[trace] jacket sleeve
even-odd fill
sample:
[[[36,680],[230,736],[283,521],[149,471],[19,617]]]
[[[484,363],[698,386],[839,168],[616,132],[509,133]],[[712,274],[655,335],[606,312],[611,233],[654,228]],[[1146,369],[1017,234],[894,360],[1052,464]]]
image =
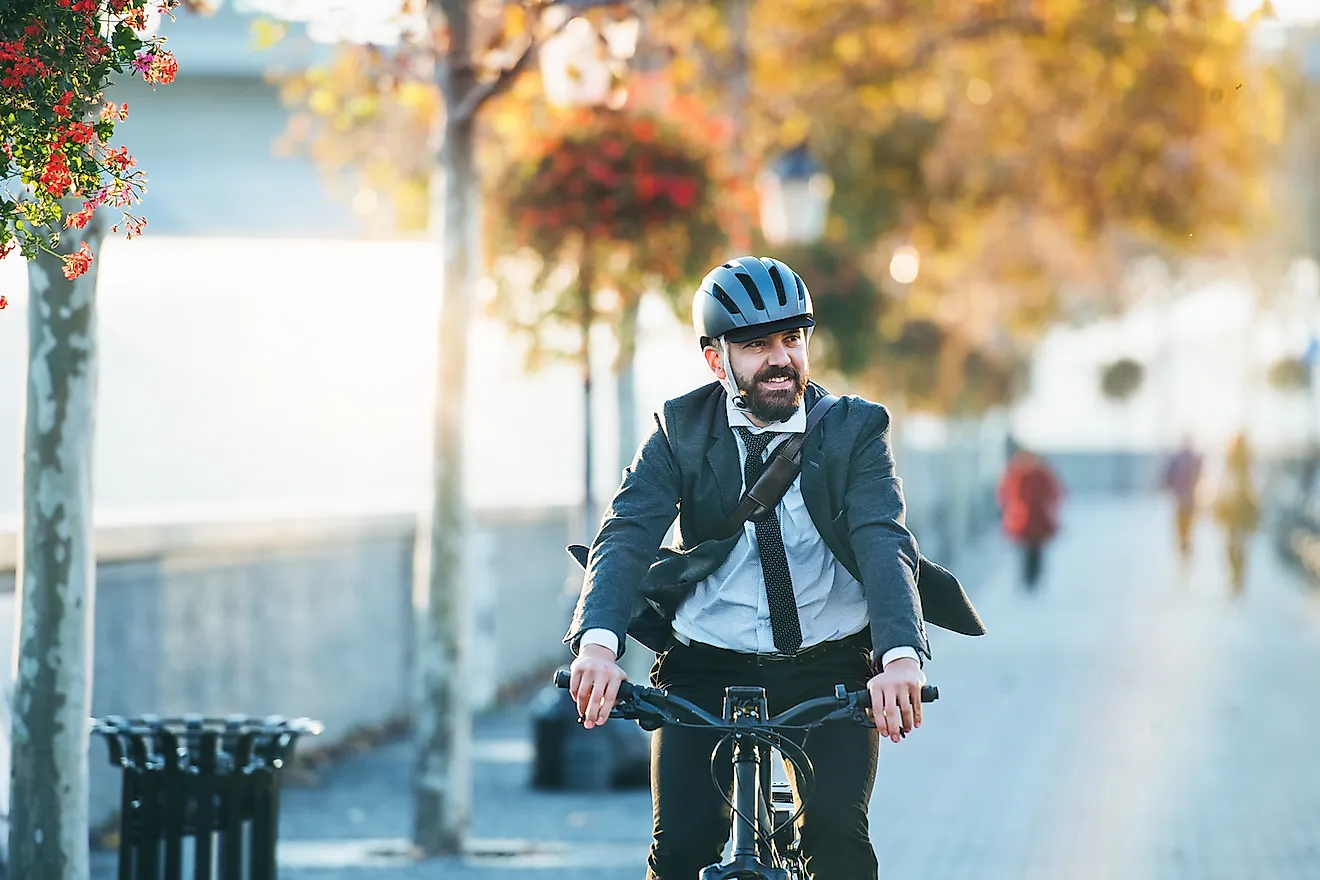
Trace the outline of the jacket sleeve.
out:
[[[896,475],[890,440],[890,417],[883,405],[866,406],[867,422],[860,431],[851,456],[844,501],[851,545],[857,560],[870,618],[873,647],[876,658],[896,647],[909,646],[927,659],[930,655],[917,587],[919,550],[915,539],[905,525],[906,511],[900,479]]]
[[[589,629],[604,628],[616,633],[619,640],[619,657],[625,652],[627,629],[638,590],[668,530],[676,518],[681,491],[681,475],[662,420],[656,416],[656,427],[627,468],[589,551],[583,585],[569,630],[564,639],[576,655],[581,636]]]

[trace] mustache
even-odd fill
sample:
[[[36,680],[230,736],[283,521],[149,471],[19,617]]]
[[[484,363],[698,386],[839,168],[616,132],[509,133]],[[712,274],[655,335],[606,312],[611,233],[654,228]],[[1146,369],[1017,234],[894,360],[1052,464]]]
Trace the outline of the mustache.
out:
[[[758,383],[783,378],[791,379],[796,384],[800,379],[800,374],[796,369],[791,366],[781,368],[777,367],[767,368],[754,376],[754,382]]]

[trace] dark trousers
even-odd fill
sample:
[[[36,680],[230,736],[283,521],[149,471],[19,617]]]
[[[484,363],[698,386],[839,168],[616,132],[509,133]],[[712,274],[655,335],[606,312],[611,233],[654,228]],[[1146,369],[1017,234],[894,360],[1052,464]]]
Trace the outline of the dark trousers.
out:
[[[663,727],[653,735],[651,776],[654,810],[654,837],[648,861],[647,880],[696,880],[702,868],[718,862],[731,831],[731,810],[724,798],[732,798],[731,744],[724,745],[716,759],[716,775],[724,794],[712,782],[711,755],[721,736],[698,729]],[[876,731],[847,721],[818,728],[806,736],[805,747],[816,772],[815,789],[798,824],[809,877],[818,880],[864,880],[877,877],[877,861],[869,838],[868,807],[876,772],[878,741]],[[717,716],[722,714],[724,687],[735,685],[765,687],[771,715],[804,700],[833,694],[836,683],[853,690],[862,689],[870,676],[869,639],[855,637],[821,649],[817,654],[790,661],[764,660],[678,643],[659,656],[650,676],[653,684],[692,701]],[[790,765],[789,772],[796,796],[801,796]]]
[[[1025,543],[1023,547],[1023,577],[1025,586],[1029,589],[1034,589],[1038,584],[1042,568],[1043,556],[1043,543]]]

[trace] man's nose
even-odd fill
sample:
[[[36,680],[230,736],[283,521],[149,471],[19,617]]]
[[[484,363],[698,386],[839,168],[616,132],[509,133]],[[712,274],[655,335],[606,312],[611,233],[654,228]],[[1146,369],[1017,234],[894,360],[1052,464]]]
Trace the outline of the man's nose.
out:
[[[776,342],[771,344],[769,352],[769,360],[770,364],[777,366],[789,365],[790,361],[787,347],[780,342]]]

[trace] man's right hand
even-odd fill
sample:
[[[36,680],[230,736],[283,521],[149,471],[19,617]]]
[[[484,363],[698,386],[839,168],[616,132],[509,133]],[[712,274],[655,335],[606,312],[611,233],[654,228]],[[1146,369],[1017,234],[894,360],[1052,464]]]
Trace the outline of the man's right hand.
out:
[[[583,644],[570,667],[570,684],[569,691],[576,703],[585,728],[590,729],[606,722],[615,703],[620,685],[627,677],[623,670],[617,663],[614,653],[604,646],[595,644]]]

